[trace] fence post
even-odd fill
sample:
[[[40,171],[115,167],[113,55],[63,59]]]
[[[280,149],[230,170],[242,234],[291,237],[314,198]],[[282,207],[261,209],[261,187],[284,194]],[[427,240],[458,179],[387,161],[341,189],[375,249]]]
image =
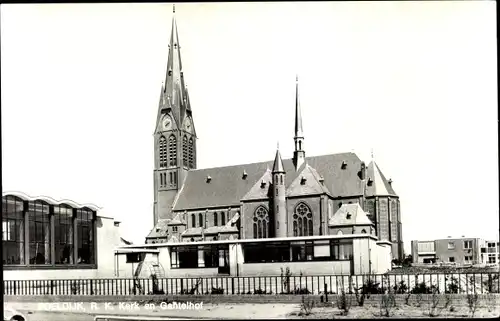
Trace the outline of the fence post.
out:
[[[324,288],[325,298],[325,302],[328,302],[328,298],[327,285],[328,284],[324,283]]]
[[[234,284],[234,277],[231,278],[231,283],[232,295],[236,294],[235,293]]]

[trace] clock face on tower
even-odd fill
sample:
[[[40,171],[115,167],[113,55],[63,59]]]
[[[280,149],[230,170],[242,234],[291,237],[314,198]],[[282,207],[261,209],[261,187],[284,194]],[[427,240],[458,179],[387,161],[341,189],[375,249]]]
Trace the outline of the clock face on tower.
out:
[[[172,121],[170,117],[169,116],[165,116],[163,119],[163,130],[170,130],[172,126]]]
[[[185,124],[185,129],[187,132],[191,132],[192,128],[192,124],[190,118],[187,118]]]

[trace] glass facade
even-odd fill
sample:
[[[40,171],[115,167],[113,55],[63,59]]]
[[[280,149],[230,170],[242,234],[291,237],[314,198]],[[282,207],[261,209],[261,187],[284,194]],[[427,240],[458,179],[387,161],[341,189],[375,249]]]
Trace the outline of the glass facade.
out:
[[[336,261],[351,260],[353,255],[352,244],[352,240],[316,240],[312,241],[290,241],[243,243],[244,263],[261,263],[284,262],[326,261]]]
[[[96,213],[89,208],[76,209],[66,204],[50,204],[41,200],[26,201],[16,196],[7,195],[2,197],[2,223],[3,235],[2,244],[3,265],[20,267],[27,266],[51,268],[49,267],[60,268],[64,266],[96,265],[95,254],[96,249],[95,238],[95,221]]]

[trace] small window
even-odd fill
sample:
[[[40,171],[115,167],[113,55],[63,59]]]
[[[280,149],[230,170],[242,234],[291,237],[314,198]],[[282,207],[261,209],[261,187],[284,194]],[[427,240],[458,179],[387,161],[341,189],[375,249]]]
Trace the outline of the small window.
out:
[[[173,232],[178,232],[178,227],[177,226],[173,226],[172,228]]]
[[[451,250],[455,249],[455,243],[453,242],[449,242],[448,245],[448,249]]]
[[[191,217],[191,224],[192,228],[195,228],[196,227],[196,223],[195,214],[192,214]]]
[[[204,227],[203,216],[203,215],[201,212],[199,215],[199,225],[200,227]]]
[[[225,217],[225,213],[223,212],[221,212],[221,224],[223,227],[226,223]]]
[[[214,226],[218,226],[218,213],[216,212],[214,212]]]
[[[367,233],[365,229],[362,229],[361,232],[362,234],[366,234]]]
[[[467,240],[465,241],[464,242],[464,249],[472,249],[472,240]]]
[[[280,184],[283,185],[283,175],[280,175]]]
[[[455,262],[455,258],[453,257],[449,257],[449,262],[451,263]]]
[[[343,203],[341,201],[338,205],[339,209],[341,207]]]
[[[344,161],[343,160],[341,167],[342,170],[345,170],[347,167],[347,163]]]
[[[351,215],[352,214],[348,213],[347,212],[346,219],[351,219]]]

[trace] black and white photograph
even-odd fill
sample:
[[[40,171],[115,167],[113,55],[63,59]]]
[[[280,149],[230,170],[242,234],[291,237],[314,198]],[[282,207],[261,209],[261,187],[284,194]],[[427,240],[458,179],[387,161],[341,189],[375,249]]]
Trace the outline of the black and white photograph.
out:
[[[498,108],[496,1],[361,1],[281,2],[73,3],[1,3],[0,12],[2,197],[2,236],[4,321],[76,321],[234,319],[500,318],[500,290]]]

